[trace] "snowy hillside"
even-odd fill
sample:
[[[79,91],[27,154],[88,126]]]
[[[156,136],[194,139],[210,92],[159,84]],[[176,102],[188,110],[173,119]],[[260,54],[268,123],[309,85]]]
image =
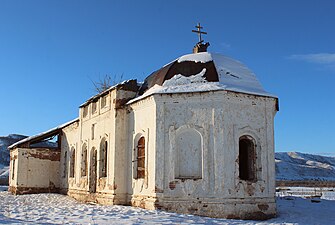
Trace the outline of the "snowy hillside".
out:
[[[9,135],[0,137],[0,182],[1,184],[6,183],[8,182],[9,170],[9,150],[6,148],[12,144],[27,137],[27,136],[15,134],[11,134]]]
[[[15,134],[11,134],[7,136],[0,137],[0,184],[2,184],[8,182],[9,170],[9,161],[10,161],[9,157],[9,153],[8,146],[9,146],[17,142],[26,138],[27,138],[27,136]],[[49,141],[41,141],[41,142],[30,145],[33,147],[56,147],[57,143]]]
[[[0,137],[0,168],[2,168],[4,166],[8,166],[9,164],[9,152],[7,148],[12,144],[27,137],[27,136],[15,134],[11,134],[9,135]]]
[[[306,180],[329,181],[335,181],[335,157],[331,157],[316,155],[302,153],[296,152],[282,152],[278,153],[275,153],[276,169],[276,180],[290,180],[299,181]]]

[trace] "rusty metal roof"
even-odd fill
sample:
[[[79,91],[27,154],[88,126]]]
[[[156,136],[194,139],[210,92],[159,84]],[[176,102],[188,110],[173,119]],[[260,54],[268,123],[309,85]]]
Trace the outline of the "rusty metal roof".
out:
[[[177,74],[181,74],[186,77],[193,76],[191,75],[199,74],[205,67],[206,71],[204,77],[207,81],[212,82],[218,82],[219,80],[218,74],[214,65],[213,61],[205,62],[185,61],[179,62],[176,60],[154,72],[146,78],[139,91],[139,95],[141,95],[148,89],[152,88],[156,84],[161,86],[165,81],[170,79]]]

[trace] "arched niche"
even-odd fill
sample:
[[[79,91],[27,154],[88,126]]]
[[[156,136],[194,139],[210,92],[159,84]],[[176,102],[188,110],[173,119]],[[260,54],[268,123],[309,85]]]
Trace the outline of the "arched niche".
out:
[[[203,168],[203,145],[202,136],[200,132],[193,128],[186,127],[181,129],[177,130],[175,138],[175,148],[176,152],[175,165],[175,177],[182,179],[189,179],[202,178]]]

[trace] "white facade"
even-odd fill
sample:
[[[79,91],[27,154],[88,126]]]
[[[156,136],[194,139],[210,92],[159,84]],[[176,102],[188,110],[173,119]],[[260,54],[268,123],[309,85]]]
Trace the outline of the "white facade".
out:
[[[57,166],[51,159],[47,162],[51,172],[45,174],[54,184],[56,190],[82,201],[92,201],[104,204],[116,204],[131,205],[149,209],[157,209],[215,217],[251,219],[264,219],[276,215],[275,196],[274,133],[274,117],[277,111],[278,99],[270,95],[230,90],[221,88],[176,92],[166,91],[148,91],[138,98],[138,87],[136,81],[127,81],[91,98],[81,106],[79,119],[53,131],[57,131],[60,138],[58,149],[60,153]],[[11,147],[11,159],[18,157],[10,163],[15,163],[13,179],[10,184],[13,193],[25,193],[16,190],[38,190],[45,187],[46,176],[38,180],[18,178],[25,172],[39,163],[32,160],[28,168],[25,163],[25,159],[20,159],[20,153],[27,151],[19,146],[33,140],[31,139]],[[35,173],[28,174],[28,177],[35,177],[38,173],[36,169]],[[200,86],[209,83],[201,81]],[[34,151],[43,151],[40,149],[30,149]],[[203,69],[201,76],[207,71]],[[33,181],[33,185],[27,181]]]
[[[50,151],[49,149],[41,148],[38,149],[34,148],[17,148],[10,152],[10,166],[9,189],[12,193],[21,194],[29,193],[52,192],[58,192],[60,185],[59,166],[60,156],[60,151]]]

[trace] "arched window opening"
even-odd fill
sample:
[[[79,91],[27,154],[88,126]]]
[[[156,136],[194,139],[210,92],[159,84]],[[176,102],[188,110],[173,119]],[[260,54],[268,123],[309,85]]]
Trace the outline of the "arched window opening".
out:
[[[16,162],[15,157],[12,162],[12,175],[11,179],[14,180],[15,176],[15,160]]]
[[[254,139],[249,136],[242,136],[239,140],[239,178],[242,180],[250,181],[254,181],[256,178],[255,168],[256,158],[256,146],[254,140]]]
[[[107,164],[108,160],[107,156],[108,146],[108,142],[105,140],[103,140],[100,145],[100,173],[100,177],[107,177]]]
[[[93,147],[91,150],[91,152],[90,157],[91,155],[90,162],[90,167],[89,184],[89,189],[90,193],[94,193],[96,192],[96,188],[97,174],[97,150]]]
[[[192,179],[198,179],[202,178],[203,163],[202,154],[203,149],[202,146],[202,139],[201,134],[197,131],[193,129],[186,129],[178,134],[176,138],[176,143],[177,157],[175,169],[175,178]]]
[[[70,172],[69,176],[72,178],[74,177],[75,171],[75,149],[73,148],[71,152],[70,163]]]
[[[145,138],[143,137],[141,137],[138,142],[137,147],[137,178],[144,178],[145,176]]]
[[[87,161],[88,163],[87,157],[88,153],[87,155],[87,145],[85,144],[82,149],[82,153],[81,157],[82,155],[81,162],[81,175],[82,177],[87,176],[88,165]]]
[[[64,152],[64,157],[63,172],[63,178],[66,178],[67,172],[67,162],[68,164],[67,159],[67,151]]]

